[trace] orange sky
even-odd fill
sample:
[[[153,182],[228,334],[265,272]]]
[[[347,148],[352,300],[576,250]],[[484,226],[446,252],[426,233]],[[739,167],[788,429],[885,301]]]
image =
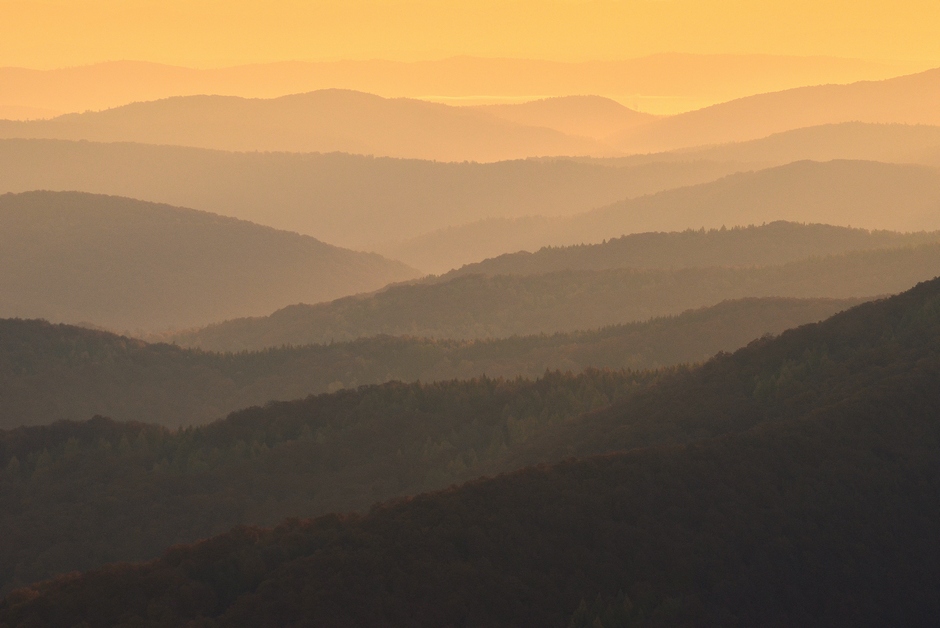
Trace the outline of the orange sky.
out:
[[[628,58],[659,52],[754,53],[838,56],[940,64],[940,0],[483,0],[252,0],[0,0],[0,66],[51,68],[119,59],[136,59],[202,67],[251,62],[294,59],[383,58],[409,60],[464,55],[518,57],[569,60]]]

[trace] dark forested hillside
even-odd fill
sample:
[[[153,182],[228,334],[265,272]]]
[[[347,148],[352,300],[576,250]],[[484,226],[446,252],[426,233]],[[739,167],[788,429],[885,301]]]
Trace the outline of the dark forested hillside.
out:
[[[465,275],[446,281],[395,286],[374,294],[345,298],[330,303],[290,306],[266,317],[235,320],[171,336],[178,343],[213,350],[244,350],[291,344],[338,341],[379,334],[471,339],[592,328],[668,315],[734,298],[773,296],[809,298],[823,297],[846,298],[895,293],[940,273],[940,243],[916,247],[862,251],[798,261],[778,266],[744,268],[714,267],[680,269],[569,271],[527,276],[495,275]]]
[[[806,224],[778,221],[766,225],[694,231],[640,233],[610,239],[600,244],[544,248],[532,253],[522,251],[470,264],[442,276],[439,280],[446,280],[456,276],[474,274],[497,275],[533,275],[566,270],[595,270],[615,268],[676,268],[718,266],[762,266],[782,264],[806,258],[855,251],[907,246],[940,241],[940,232],[900,233],[885,231],[872,231],[817,224]]]
[[[418,271],[379,256],[342,249],[311,238],[212,214],[123,198],[77,193],[35,192],[0,196],[0,317],[40,317],[67,323],[87,322],[120,330],[155,330],[201,325],[238,316],[263,314],[278,304],[321,301],[379,288],[389,283],[415,277]]]
[[[392,380],[425,382],[482,376],[536,378],[551,370],[579,372],[586,368],[647,369],[705,360],[719,351],[731,351],[761,336],[825,318],[858,302],[854,300],[744,299],[646,322],[573,333],[475,341],[390,337],[367,338],[351,342],[265,350],[261,352],[221,355],[134,340],[103,332],[37,321],[0,320],[0,428],[51,423],[57,420],[85,420],[94,415],[174,426],[201,424],[248,406]]]
[[[0,432],[0,591],[76,569],[88,569],[111,561],[151,559],[169,545],[197,540],[245,523],[272,525],[285,518],[367,508],[377,501],[443,487],[476,477],[539,430],[588,410],[602,408],[663,375],[656,372],[590,371],[579,375],[547,373],[539,381],[479,379],[428,384],[395,382],[247,409],[207,426],[176,431],[140,423],[118,423],[99,417],[83,422],[65,422]]]
[[[940,396],[940,280],[934,280],[896,297],[859,306],[819,324],[805,326],[714,359],[702,367],[666,375],[615,400],[609,409],[547,424],[528,443],[581,435],[574,448],[580,455],[620,448],[633,451],[535,468],[373,508],[367,515],[326,517],[309,521],[290,520],[272,531],[244,527],[197,545],[172,548],[159,560],[141,565],[117,565],[16,591],[0,605],[0,621],[7,625],[90,626],[151,622],[167,625],[200,619],[202,625],[308,624],[321,626],[392,625],[597,626],[601,615],[618,618],[614,626],[705,625],[930,626],[940,609],[940,548],[935,539],[940,516]],[[89,450],[74,436],[61,451],[27,465],[6,463],[4,496],[26,484],[25,476],[79,463]],[[269,422],[247,413],[218,426],[247,436],[260,426],[293,435],[308,419]],[[6,434],[7,452],[66,438],[71,426],[57,426],[58,433],[24,438],[27,432]],[[149,438],[137,438],[136,452],[151,449]],[[101,421],[84,429],[116,429]]]
[[[488,217],[553,216],[581,212],[622,200],[675,187],[711,181],[742,168],[734,163],[687,160],[677,163],[575,161],[570,159],[517,160],[490,164],[433,162],[343,154],[245,153],[142,144],[79,142],[54,140],[0,139],[0,192],[20,192],[32,190],[70,190],[117,195],[203,210],[309,235],[337,245],[358,248],[414,237],[432,230]],[[477,261],[489,255],[472,255],[468,261]]]

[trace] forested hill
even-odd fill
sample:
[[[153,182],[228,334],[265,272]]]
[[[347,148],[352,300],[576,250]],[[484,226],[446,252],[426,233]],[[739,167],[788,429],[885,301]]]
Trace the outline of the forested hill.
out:
[[[33,192],[0,196],[0,317],[41,317],[68,323],[88,322],[117,330],[160,330],[200,325],[233,317],[264,314],[277,304],[322,301],[378,288],[395,281],[414,278],[418,271],[376,255],[346,250],[303,236],[213,214],[116,197],[64,192]]]
[[[172,548],[159,560],[141,565],[117,565],[20,590],[0,604],[0,622],[10,625],[71,626],[82,620],[93,626],[146,621],[226,626],[311,624],[320,626],[391,625],[597,626],[641,626],[674,625],[931,626],[940,609],[940,547],[936,544],[940,483],[940,280],[933,280],[896,297],[859,306],[822,323],[802,327],[629,392],[609,409],[560,426],[579,432],[578,453],[655,443],[660,446],[535,468],[373,508],[367,515],[291,520],[271,531],[244,527],[197,545]],[[550,424],[534,439],[573,435]],[[605,438],[612,424],[634,432],[630,439],[622,429],[612,443]],[[83,447],[76,441],[72,455],[80,461]],[[44,469],[64,464],[51,455]]]
[[[638,233],[610,239],[601,244],[586,244],[564,247],[546,247],[534,253],[522,252],[503,255],[474,264],[470,264],[441,276],[437,281],[468,274],[503,275],[531,275],[568,270],[596,270],[614,268],[678,268],[712,266],[762,266],[782,264],[810,257],[830,255],[852,251],[900,247],[940,241],[940,232],[900,233],[885,231],[872,231],[827,225],[778,221],[758,226],[739,227],[695,231]]]
[[[234,320],[170,337],[177,343],[206,349],[235,351],[291,344],[325,343],[381,334],[469,339],[582,329],[649,319],[736,298],[772,296],[810,298],[824,297],[847,298],[896,293],[940,274],[940,243],[916,247],[861,251],[770,266],[749,268],[615,269],[592,271],[568,271],[528,276],[461,275],[443,283],[399,285],[380,292],[313,305],[290,306],[265,317]]]
[[[576,373],[588,367],[647,369],[705,360],[720,351],[731,351],[761,336],[825,318],[860,302],[856,300],[767,298],[730,301],[712,307],[645,322],[572,333],[474,341],[439,340],[402,337],[375,337],[349,342],[223,355],[183,349],[165,344],[150,344],[104,332],[31,320],[0,320],[0,428],[51,423],[57,420],[85,420],[97,414],[120,420],[134,420],[170,426],[202,424],[244,407],[392,380],[427,382],[480,376],[537,378],[549,370],[569,370]]]

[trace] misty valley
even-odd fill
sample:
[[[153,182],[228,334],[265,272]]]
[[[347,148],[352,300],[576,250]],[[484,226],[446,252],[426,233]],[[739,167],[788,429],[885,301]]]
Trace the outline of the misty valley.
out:
[[[0,67],[0,314],[0,627],[300,626],[608,628],[790,626],[932,626],[940,612],[940,69],[896,70],[895,66],[827,57],[674,54],[623,61],[544,61],[473,56],[422,62],[363,60],[267,63],[198,69],[129,61],[46,70]],[[702,104],[671,112],[627,104],[657,102]]]

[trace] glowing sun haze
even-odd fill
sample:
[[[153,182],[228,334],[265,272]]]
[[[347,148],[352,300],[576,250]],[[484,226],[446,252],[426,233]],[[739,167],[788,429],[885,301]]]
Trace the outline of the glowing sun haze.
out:
[[[405,60],[431,59],[457,55],[551,59],[563,61],[630,58],[661,52],[716,53],[758,53],[780,55],[822,55],[907,62],[925,66],[940,60],[940,3],[935,0],[397,0],[265,0],[72,0],[20,1],[0,0],[0,66],[51,68],[122,59],[143,60],[200,67],[271,61],[381,58]]]

